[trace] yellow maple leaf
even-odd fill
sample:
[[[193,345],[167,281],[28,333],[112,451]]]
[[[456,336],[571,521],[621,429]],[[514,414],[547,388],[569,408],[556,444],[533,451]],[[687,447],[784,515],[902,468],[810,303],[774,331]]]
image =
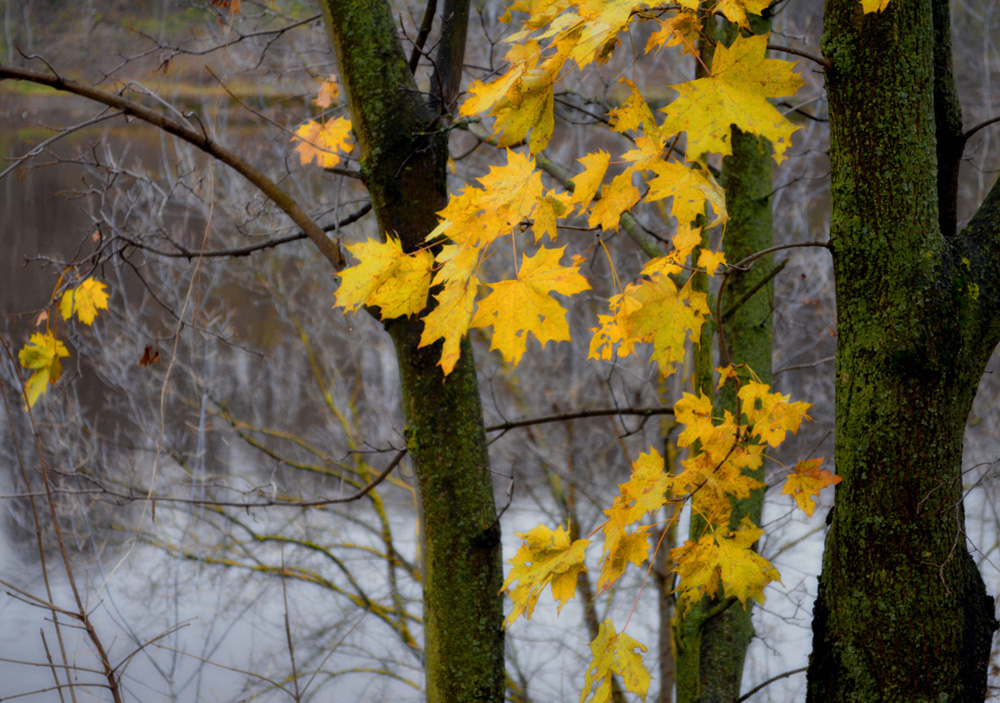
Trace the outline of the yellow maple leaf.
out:
[[[673,198],[671,212],[681,226],[689,225],[700,215],[706,214],[706,205],[711,205],[715,217],[704,228],[711,228],[725,221],[728,216],[725,203],[724,191],[706,169],[694,168],[675,162],[660,161],[649,166],[656,176],[648,182],[649,192],[645,201],[652,202],[669,197]]]
[[[619,221],[623,213],[628,211],[637,204],[641,196],[640,192],[632,183],[633,170],[629,169],[615,177],[610,184],[603,187],[600,200],[594,203],[588,223],[590,227],[600,226],[603,230],[618,230]]]
[[[673,372],[674,367],[685,355],[685,344],[689,336],[696,340],[709,311],[706,294],[695,291],[688,285],[678,290],[669,276],[661,275],[652,280],[640,282],[632,293],[643,304],[629,315],[628,324],[634,336],[653,345],[651,360],[658,362],[661,373],[665,376]]]
[[[671,550],[671,557],[675,562],[680,582],[678,586],[678,606],[686,610],[705,595],[712,597],[718,593],[721,586],[726,596],[737,598],[745,607],[748,600],[752,598],[760,602],[767,600],[762,591],[771,581],[780,580],[780,574],[767,560],[752,550],[752,546],[764,532],[745,517],[740,528],[720,535],[708,533],[695,542],[690,540],[680,547]]]
[[[647,514],[656,513],[666,502],[671,485],[671,478],[664,469],[664,461],[661,455],[652,447],[649,453],[641,454],[632,465],[632,471],[629,481],[619,484],[620,495],[610,510],[603,511],[609,518],[609,524],[617,524],[622,531],[626,525],[637,522]]]
[[[780,163],[789,144],[791,135],[797,128],[768,102],[768,98],[793,95],[803,83],[802,78],[791,71],[795,63],[765,58],[768,34],[744,38],[738,36],[730,48],[718,44],[713,60],[712,75],[672,87],[680,94],[674,102],[662,109],[668,115],[661,128],[671,133],[686,131],[688,136],[687,158],[699,162],[708,151],[728,156],[731,152],[731,125],[771,140],[775,153],[775,160]]]
[[[648,534],[648,526],[642,526],[631,532],[620,531],[616,529],[610,529],[612,522],[608,522],[609,529],[605,530],[605,538],[601,568],[596,591],[598,595],[608,590],[622,575],[629,564],[641,566],[649,556],[650,546]]]
[[[298,127],[292,140],[300,142],[294,149],[299,155],[301,164],[306,165],[313,161],[321,168],[334,168],[341,162],[341,155],[351,152],[350,135],[352,127],[350,120],[342,117],[336,117],[322,124],[311,120]]]
[[[655,140],[660,137],[659,128],[649,107],[638,89],[632,81],[624,77],[619,80],[630,88],[630,97],[623,103],[609,112],[609,124],[612,130],[621,133],[631,131],[640,132]]]
[[[99,309],[107,309],[109,295],[106,291],[107,285],[92,278],[88,278],[71,290],[64,292],[61,298],[60,309],[63,319],[67,320],[75,313],[80,321],[91,326]]]
[[[531,217],[534,210],[545,197],[540,174],[534,159],[507,149],[507,163],[501,166],[491,166],[489,173],[478,180],[484,187],[466,186],[459,195],[452,195],[446,207],[437,213],[443,220],[427,237],[428,242],[444,234],[454,241],[475,248],[483,248],[497,239],[510,233],[524,220]]]
[[[841,477],[818,467],[823,463],[823,458],[798,461],[793,473],[789,474],[782,491],[782,495],[792,495],[798,506],[811,518],[815,508],[814,497],[819,495],[820,491],[827,486],[839,484]]]
[[[491,283],[492,292],[481,301],[470,326],[475,327],[493,326],[494,330],[491,349],[499,350],[507,362],[517,364],[525,351],[528,332],[532,333],[544,347],[547,341],[567,341],[571,338],[565,317],[566,311],[549,293],[554,292],[568,296],[591,288],[589,283],[579,272],[579,264],[560,266],[559,260],[564,252],[564,248],[542,248],[532,257],[524,257],[517,279]]]
[[[440,292],[435,296],[437,303],[433,310],[422,318],[424,325],[420,340],[419,347],[424,347],[440,339],[444,340],[439,364],[446,376],[452,371],[460,356],[460,342],[467,332],[475,309],[475,302],[478,286],[478,280],[474,275],[467,279],[448,281]]]
[[[776,447],[781,443],[788,432],[796,433],[802,421],[810,419],[807,412],[811,404],[804,402],[790,403],[790,396],[771,392],[769,386],[755,381],[749,381],[740,388],[738,395],[742,402],[742,412],[747,416],[747,422],[752,428],[751,432],[772,447]]]
[[[372,239],[345,246],[360,263],[340,272],[341,282],[336,294],[336,304],[349,312],[355,311],[361,306],[380,306],[382,320],[420,312],[426,305],[434,258],[429,251],[423,250],[410,254],[404,253],[400,241],[389,235],[384,243]]]
[[[54,336],[49,330],[44,333],[33,333],[28,343],[19,352],[18,356],[21,366],[34,371],[25,385],[24,392],[27,407],[32,407],[40,396],[46,392],[48,385],[54,385],[60,377],[62,368],[60,359],[69,356],[69,352],[63,343]]]
[[[615,675],[619,677],[625,689],[634,693],[645,701],[651,677],[642,660],[641,653],[648,651],[645,646],[625,633],[616,633],[611,620],[605,620],[601,625],[597,636],[591,643],[592,660],[586,673],[584,687],[581,694],[580,703],[606,703],[612,699],[612,682]]]
[[[573,178],[574,190],[570,202],[581,205],[581,208],[586,209],[595,196],[599,189],[610,162],[610,155],[602,149],[597,152],[588,154],[578,160],[584,167],[584,171]]]
[[[488,111],[495,118],[493,134],[501,146],[516,145],[530,136],[528,143],[531,153],[536,154],[546,147],[554,129],[554,84],[576,41],[575,37],[557,39],[552,47],[556,52],[539,64],[543,54],[537,41],[532,41],[513,46],[505,57],[512,65],[508,72],[489,83],[475,81],[469,87],[470,98],[460,107],[460,115],[469,116]]]
[[[653,343],[652,360],[658,362],[662,375],[667,376],[673,373],[675,365],[684,355],[684,346],[689,335],[696,340],[709,311],[706,294],[692,290],[688,284],[678,290],[668,273],[677,267],[664,257],[651,261],[644,272],[652,278],[628,285],[623,293],[609,299],[612,316],[599,316],[599,327],[592,329],[594,336],[591,341],[589,358],[607,360],[615,354],[623,358],[633,353],[637,343]]]
[[[503,585],[504,590],[511,598],[513,607],[504,624],[506,628],[523,613],[526,619],[530,619],[538,599],[545,587],[551,586],[553,597],[559,604],[559,612],[568,599],[575,595],[578,574],[586,569],[583,556],[590,540],[580,539],[571,542],[568,533],[561,526],[554,531],[543,525],[539,525],[527,533],[516,533],[524,541],[514,557],[507,561],[512,567]]]
[[[701,249],[699,253],[698,266],[704,269],[709,276],[714,277],[718,267],[726,263],[726,258],[724,252],[718,251],[713,251],[709,249]]]

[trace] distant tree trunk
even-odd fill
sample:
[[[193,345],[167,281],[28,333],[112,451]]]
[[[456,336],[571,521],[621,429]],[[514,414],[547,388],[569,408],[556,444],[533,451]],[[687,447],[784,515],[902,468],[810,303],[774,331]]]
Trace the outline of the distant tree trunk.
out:
[[[745,607],[724,598],[704,598],[686,614],[677,615],[678,703],[733,703],[739,696],[746,653],[753,635],[752,604]],[[732,129],[732,154],[723,160],[721,182],[725,190],[729,216],[723,244],[727,262],[734,263],[751,254],[773,246],[773,225],[771,207],[772,175],[772,153],[768,141]],[[723,326],[728,352],[734,364],[747,364],[764,383],[771,384],[772,318],[771,257],[763,257],[745,272],[735,274],[726,287],[721,307],[728,318],[716,321]],[[743,500],[734,500],[730,524],[735,530],[746,516],[759,526],[763,510],[764,489],[759,489]],[[724,411],[737,412],[735,387],[730,382],[718,392],[714,401],[715,413],[720,416]],[[691,539],[698,539],[705,527],[704,522],[692,518]],[[753,23],[755,32],[765,33],[770,22],[764,20]],[[759,480],[764,481],[764,470],[749,473]],[[749,380],[750,374],[746,369],[739,371],[741,380]]]
[[[954,233],[954,189],[950,176],[962,154],[961,123],[952,75],[948,0],[891,0],[886,11],[863,16],[857,0],[828,0],[823,48],[830,64],[827,81],[831,123],[832,233],[838,316],[836,383],[836,466],[840,477],[814,613],[814,642],[808,677],[808,701],[927,701],[959,703],[984,701],[991,636],[996,627],[993,604],[965,543],[961,462],[964,427],[979,379],[1000,336],[1000,191],[995,185],[971,224],[962,233]]]
[[[501,703],[504,698],[504,667],[501,546],[473,355],[467,340],[463,343],[461,359],[446,381],[437,365],[440,345],[418,350],[422,324],[417,318],[397,318],[385,324],[395,344],[403,389],[407,447],[417,475],[420,501],[423,567],[426,690],[428,703]],[[437,224],[436,212],[446,205],[447,131],[442,128],[440,114],[453,104],[462,72],[468,2],[449,0],[443,3],[444,26],[437,56],[434,96],[429,101],[419,91],[401,47],[389,4],[381,0],[329,0],[321,5],[332,36],[361,152],[361,168],[381,230],[399,236],[405,250],[414,251]]]

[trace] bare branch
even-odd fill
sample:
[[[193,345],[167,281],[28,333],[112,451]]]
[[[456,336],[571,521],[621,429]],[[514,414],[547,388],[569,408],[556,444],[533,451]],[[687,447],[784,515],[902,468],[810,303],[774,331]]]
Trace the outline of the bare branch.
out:
[[[338,242],[331,241],[323,230],[289,194],[259,170],[234,152],[216,142],[204,131],[196,131],[174,120],[143,105],[117,94],[104,91],[73,81],[64,79],[57,74],[51,75],[26,69],[0,64],[0,80],[9,79],[28,81],[84,97],[120,110],[189,143],[231,167],[258,188],[289,216],[314,243],[336,270],[342,269],[346,263]]]

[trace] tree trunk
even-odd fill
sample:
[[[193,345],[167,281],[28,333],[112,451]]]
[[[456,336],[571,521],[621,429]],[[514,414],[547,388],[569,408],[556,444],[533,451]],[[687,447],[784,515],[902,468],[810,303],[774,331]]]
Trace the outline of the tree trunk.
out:
[[[832,208],[831,234],[838,309],[838,343],[836,373],[836,466],[842,481],[837,488],[814,615],[814,642],[808,677],[808,701],[906,701],[971,702],[984,700],[991,636],[996,627],[993,604],[965,543],[961,458],[965,422],[983,369],[1000,336],[998,305],[1000,194],[995,186],[972,224],[957,237],[941,223],[953,222],[954,190],[946,173],[962,154],[949,147],[958,113],[951,68],[947,0],[891,0],[886,11],[863,16],[856,0],[830,0],[827,5],[824,50],[830,64],[827,80],[831,122]]]
[[[677,615],[678,685],[677,703],[733,703],[739,696],[746,653],[754,632],[751,620],[752,604],[745,607],[722,598],[704,599],[688,613]],[[732,154],[723,160],[721,179],[730,217],[723,242],[727,261],[733,263],[773,245],[773,227],[770,196],[772,189],[772,151],[767,141],[734,129],[732,133]],[[769,282],[773,275],[771,257],[764,257],[745,272],[735,274],[726,286],[721,307],[724,337],[729,356],[734,364],[747,364],[764,383],[771,384],[772,330],[772,290]],[[734,500],[730,525],[735,530],[746,516],[759,526],[763,508],[764,488],[741,500]],[[736,412],[736,388],[729,382],[717,394],[714,402],[715,412],[720,417],[724,411]],[[702,521],[692,520],[691,539],[699,539],[705,526]],[[758,18],[753,27],[756,33],[767,32],[769,21]],[[764,481],[763,468],[749,474],[760,481]],[[740,370],[740,379],[746,381],[751,376],[747,370]]]
[[[502,703],[504,696],[504,668],[501,547],[472,349],[466,340],[460,361],[446,380],[438,366],[440,344],[418,350],[422,324],[417,318],[397,318],[385,324],[395,344],[403,389],[407,447],[417,475],[422,524],[426,693],[428,703]],[[468,2],[445,2],[443,35],[439,47],[433,103],[421,95],[400,46],[389,6],[384,0],[327,0],[322,6],[335,47],[361,152],[361,168],[381,230],[398,236],[407,252],[424,245],[424,238],[437,224],[436,212],[446,205],[447,133],[438,114],[453,103],[461,73]]]

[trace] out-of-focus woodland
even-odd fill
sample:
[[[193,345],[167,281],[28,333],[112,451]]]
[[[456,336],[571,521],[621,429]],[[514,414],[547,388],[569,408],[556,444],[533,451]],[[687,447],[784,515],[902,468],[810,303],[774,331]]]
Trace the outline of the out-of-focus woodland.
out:
[[[404,432],[400,379],[392,342],[376,318],[333,309],[336,282],[327,262],[274,205],[236,173],[170,135],[87,100],[25,82],[0,81],[0,326],[0,489],[3,520],[0,545],[0,699],[185,701],[422,699],[424,684],[420,508]],[[351,242],[381,234],[358,176],[357,150],[331,170],[301,164],[291,138],[297,126],[320,113],[347,115],[343,96],[329,109],[314,103],[321,82],[339,71],[322,22],[311,2],[200,3],[171,0],[149,3],[2,0],[0,62],[58,74],[142,101],[223,142],[280,184],[333,236]],[[522,533],[542,522],[585,536],[596,529],[636,456],[654,446],[676,460],[675,426],[664,409],[692,386],[693,367],[662,383],[655,365],[635,358],[588,362],[589,326],[613,289],[606,248],[621,280],[634,280],[649,257],[625,231],[580,233],[578,251],[590,256],[592,293],[576,297],[569,313],[574,342],[530,346],[516,370],[505,364],[480,329],[472,332],[505,560],[512,556]],[[774,389],[811,403],[811,420],[768,463],[761,551],[783,574],[758,607],[741,690],[751,701],[802,701],[829,492],[809,520],[779,488],[787,467],[805,456],[824,456],[833,471],[835,312],[830,254],[821,248],[778,251],[773,279]],[[670,650],[673,576],[661,559],[647,577],[638,570],[598,601],[587,577],[559,616],[546,594],[530,623],[518,622],[506,632],[507,698],[518,702],[577,700],[598,623],[613,612],[650,651],[645,656],[654,677],[648,700],[672,701]],[[568,74],[555,91],[557,134],[544,153],[575,173],[577,158],[623,140],[605,129],[606,113],[629,96],[621,77],[636,81],[656,109],[673,99],[672,86],[694,76],[695,61],[676,52],[642,53],[649,29],[638,27],[600,72]],[[824,241],[829,228],[828,122],[821,70],[799,57],[805,87],[778,108],[801,127],[773,179],[774,244]],[[1000,592],[1000,485],[1000,387],[995,354],[968,418],[964,458],[968,541],[990,593]],[[952,5],[956,79],[967,129],[1000,115],[991,69],[1000,69],[996,4],[956,0]],[[45,324],[60,324],[72,352],[61,381],[26,414],[16,351]],[[499,69],[504,51],[501,1],[473,2],[462,87]],[[958,222],[966,223],[997,177],[997,128],[985,127],[969,140],[960,170]],[[69,270],[107,282],[111,304],[91,328],[57,322],[51,302]],[[785,0],[772,5],[772,43],[819,55],[823,7],[816,0]],[[487,131],[472,123],[451,130],[449,192],[482,176],[497,157]],[[424,4],[399,2],[392,5],[404,51],[413,52],[419,90],[429,91],[438,22],[421,38]],[[668,230],[666,212],[649,206],[633,213],[649,233]],[[990,694],[1000,682],[995,639]],[[357,497],[388,468],[388,477]]]

